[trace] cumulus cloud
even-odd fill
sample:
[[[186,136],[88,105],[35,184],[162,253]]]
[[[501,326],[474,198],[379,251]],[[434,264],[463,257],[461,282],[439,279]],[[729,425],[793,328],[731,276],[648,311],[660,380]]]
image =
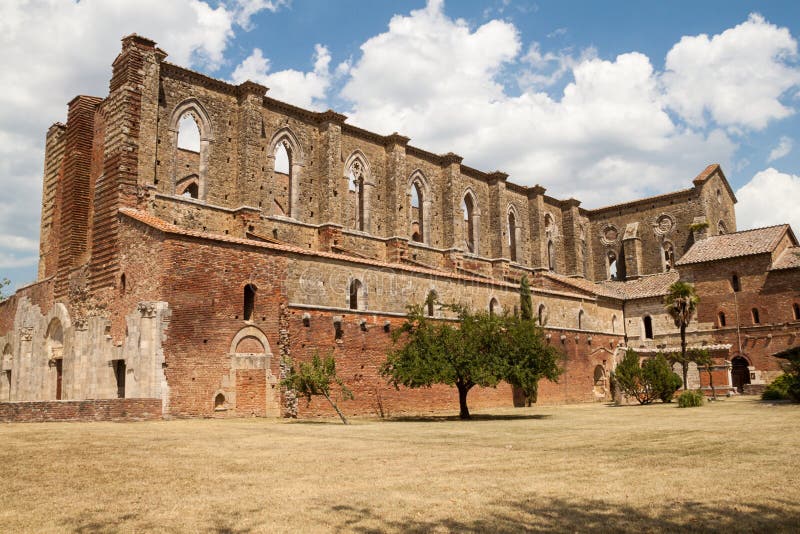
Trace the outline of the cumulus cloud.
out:
[[[768,163],[773,161],[784,157],[790,153],[792,149],[793,145],[793,140],[786,136],[782,136],[779,141],[778,145],[770,151],[767,161]]]
[[[781,172],[771,167],[756,173],[749,182],[736,191],[737,201],[737,225],[739,229],[746,229],[786,223],[790,223],[795,231],[800,230],[800,210],[798,210],[798,199],[800,199],[800,176]]]
[[[291,69],[270,73],[270,60],[264,56],[262,50],[257,48],[244,60],[238,65],[232,74],[232,80],[236,83],[250,80],[265,84],[269,89],[269,95],[276,98],[301,107],[316,109],[320,109],[324,106],[324,102],[332,77],[330,70],[331,55],[326,46],[316,44],[313,59],[313,70],[309,72],[303,72]]]
[[[364,42],[361,56],[352,64],[351,75],[341,94],[352,102],[351,122],[385,133],[395,130],[412,137],[412,144],[440,152],[454,150],[467,158],[465,163],[489,170],[502,166],[515,182],[529,185],[541,183],[558,196],[573,195],[591,205],[615,202],[687,185],[690,179],[710,161],[730,162],[736,144],[721,130],[698,131],[676,124],[668,115],[658,76],[647,57],[639,53],[622,54],[613,60],[598,59],[593,51],[583,51],[577,58],[543,52],[535,45],[520,58],[522,46],[517,29],[509,22],[494,20],[474,28],[444,15],[441,2],[430,2],[425,8],[392,18],[387,31]],[[514,96],[501,82],[504,72],[521,61],[530,71],[522,93]],[[573,78],[560,95],[551,96],[540,88],[567,74]]]
[[[249,31],[253,27],[251,19],[254,15],[264,10],[272,12],[276,12],[281,8],[289,5],[291,0],[235,0],[233,7],[236,22],[245,29]]]
[[[695,125],[705,125],[708,115],[719,124],[760,130],[767,126],[769,121],[784,118],[794,113],[793,109],[783,104],[780,98],[800,82],[800,70],[789,61],[797,58],[797,43],[787,28],[780,28],[766,21],[761,15],[751,14],[747,21],[710,38],[705,34],[683,37],[668,53],[666,59],[666,71],[663,76],[668,104],[685,119]]]

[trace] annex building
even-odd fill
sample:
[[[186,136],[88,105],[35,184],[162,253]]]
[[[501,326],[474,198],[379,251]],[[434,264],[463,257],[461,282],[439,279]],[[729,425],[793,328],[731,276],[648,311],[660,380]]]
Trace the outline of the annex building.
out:
[[[335,352],[339,372],[357,397],[343,404],[345,413],[392,413],[456,408],[458,398],[448,387],[396,391],[377,373],[409,303],[458,302],[497,313],[514,310],[523,273],[531,279],[535,312],[546,327],[547,340],[562,349],[564,374],[557,384],[542,382],[539,403],[590,402],[610,399],[608,376],[628,346],[645,354],[678,349],[678,332],[661,304],[669,285],[680,278],[694,283],[702,299],[689,331],[690,346],[706,346],[716,358],[714,384],[722,391],[742,390],[767,383],[781,372],[773,354],[800,343],[800,247],[789,225],[737,232],[733,193],[719,165],[707,166],[681,191],[597,209],[585,209],[577,199],[555,199],[541,186],[521,187],[501,171],[487,172],[463,165],[460,155],[427,152],[400,134],[380,135],[349,125],[341,113],[308,111],[271,98],[266,87],[250,81],[235,86],[167,62],[167,54],[146,38],[131,34],[113,64],[107,97],[77,96],[68,105],[67,124],[57,123],[47,130],[38,279],[0,305],[0,419],[140,416],[281,415],[286,402],[280,384],[282,358],[308,359],[314,350]],[[509,385],[471,392],[471,406],[510,406],[519,401]],[[299,403],[301,415],[326,411],[325,405]],[[691,369],[692,385],[705,386],[706,375]],[[430,304],[428,314],[447,319],[440,306]]]

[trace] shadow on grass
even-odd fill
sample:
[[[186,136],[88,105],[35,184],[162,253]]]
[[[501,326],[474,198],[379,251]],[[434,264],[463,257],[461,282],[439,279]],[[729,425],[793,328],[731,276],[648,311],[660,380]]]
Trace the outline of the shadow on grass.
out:
[[[743,503],[726,505],[673,501],[643,509],[600,500],[572,501],[534,497],[524,500],[496,502],[494,511],[481,518],[466,520],[451,517],[439,520],[408,518],[392,521],[386,520],[370,508],[342,505],[332,507],[332,513],[345,516],[334,529],[367,533],[394,531],[421,533],[436,531],[479,533],[486,532],[514,533],[519,532],[623,532],[797,532],[800,527],[800,505],[793,502],[776,500],[774,505],[752,504]],[[451,515],[458,517],[459,513],[454,504]]]
[[[471,418],[467,420],[463,420],[464,422],[485,421],[502,421],[525,420],[533,420],[548,419],[552,417],[551,415],[537,414],[472,414]],[[407,416],[393,416],[382,420],[388,422],[435,422],[462,421],[458,415],[432,415],[420,416],[409,415]]]

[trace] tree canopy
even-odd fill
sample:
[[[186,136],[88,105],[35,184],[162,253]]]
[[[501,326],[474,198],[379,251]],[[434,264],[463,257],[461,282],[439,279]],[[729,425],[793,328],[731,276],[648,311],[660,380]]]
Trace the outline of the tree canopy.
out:
[[[405,323],[392,335],[396,345],[389,353],[381,371],[393,385],[414,388],[443,384],[457,387],[459,397],[461,419],[470,419],[467,401],[468,392],[475,386],[494,387],[503,380],[526,391],[532,389],[542,377],[556,381],[561,371],[558,366],[560,356],[556,349],[546,344],[541,329],[533,321],[507,315],[499,316],[486,312],[473,312],[461,305],[442,306],[457,313],[457,321],[435,320],[425,316],[422,305],[410,306]]]

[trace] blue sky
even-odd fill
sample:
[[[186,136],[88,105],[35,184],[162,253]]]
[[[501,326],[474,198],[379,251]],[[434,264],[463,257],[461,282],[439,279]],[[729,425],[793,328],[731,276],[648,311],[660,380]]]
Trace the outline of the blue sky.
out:
[[[0,4],[0,41],[5,52],[0,61],[0,81],[6,89],[0,99],[0,183],[7,194],[0,197],[0,272],[17,286],[35,280],[44,135],[50,123],[65,120],[66,104],[75,94],[106,95],[110,67],[123,35],[134,32],[154,38],[174,62],[235,83],[249,78],[268,85],[272,96],[313,109],[333,108],[348,115],[351,123],[383,133],[398,131],[413,138],[411,143],[437,152],[455,151],[465,157],[465,163],[485,170],[504,169],[518,184],[543,184],[554,196],[579,198],[588,208],[683,188],[709,163],[720,162],[738,195],[738,228],[789,222],[800,228],[800,134],[800,57],[800,2],[600,2],[462,1],[183,0],[86,0],[79,2],[7,1]]]

